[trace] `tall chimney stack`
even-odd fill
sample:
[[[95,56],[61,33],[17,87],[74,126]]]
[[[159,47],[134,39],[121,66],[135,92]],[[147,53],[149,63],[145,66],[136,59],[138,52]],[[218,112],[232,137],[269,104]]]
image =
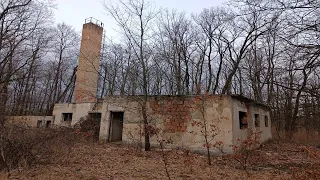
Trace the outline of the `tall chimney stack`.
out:
[[[100,61],[102,40],[103,32],[103,23],[93,18],[87,18],[83,26],[79,60],[78,61],[78,66],[75,87],[75,103],[96,102],[98,79],[98,74]]]

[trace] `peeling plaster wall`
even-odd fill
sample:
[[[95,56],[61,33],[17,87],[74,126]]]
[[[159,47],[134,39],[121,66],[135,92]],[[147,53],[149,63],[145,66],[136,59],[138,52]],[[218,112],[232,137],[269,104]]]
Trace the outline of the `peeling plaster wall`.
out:
[[[193,151],[205,151],[204,143],[205,144],[203,129],[203,127],[194,125],[194,122],[203,122],[203,114],[208,125],[208,127],[212,124],[218,126],[219,132],[212,142],[221,141],[224,143],[224,152],[233,152],[230,146],[232,143],[232,107],[231,98],[227,96],[215,95],[211,95],[206,97],[205,96],[205,101],[200,100],[195,96],[157,96],[149,97],[148,102],[148,118],[153,126],[161,129],[157,136],[151,136],[150,142],[154,146],[158,145],[161,139],[166,140],[168,148],[188,148]],[[140,137],[142,142],[144,141],[143,136],[138,135],[144,128],[140,126],[142,119],[139,103],[142,97],[136,96],[134,97],[106,97],[103,106],[102,111],[108,112],[102,118],[100,133],[100,140],[107,141],[109,136],[110,112],[115,111],[119,111],[124,112],[123,141],[127,143],[140,143]],[[204,104],[204,113],[202,112],[200,104]],[[218,151],[216,148],[210,148],[214,151]],[[210,127],[207,131],[211,131]],[[208,133],[209,137],[212,133]]]
[[[114,96],[116,97],[106,97],[102,107],[102,111],[105,113],[102,116],[100,128],[100,132],[99,139],[102,141],[108,141],[109,135],[109,131],[111,112],[124,112],[123,123],[123,131],[122,140],[125,142],[130,143],[134,143],[139,141],[140,120],[139,105],[136,98],[131,98],[127,97],[123,98]]]
[[[254,132],[261,131],[261,142],[263,142],[267,140],[272,138],[271,131],[271,120],[269,110],[253,104],[251,103],[245,103],[238,100],[232,99],[233,111],[233,143],[236,145],[240,144],[239,143],[238,139],[241,140],[245,140],[247,137],[248,133],[250,129]],[[239,111],[246,112],[248,117],[248,128],[244,129],[240,129],[239,118]],[[259,114],[260,118],[260,127],[255,127],[255,125],[254,120],[255,122],[254,114]],[[264,117],[267,116],[268,118],[268,127],[265,127]]]
[[[208,129],[208,140],[213,144],[217,142],[223,142],[223,151],[229,153],[233,152],[231,145],[238,145],[238,139],[243,140],[247,138],[248,129],[255,131],[262,131],[261,137],[261,141],[265,141],[271,138],[271,121],[269,111],[261,106],[258,106],[253,103],[246,103],[226,95],[206,95],[202,101],[202,96],[152,96],[148,97],[147,109],[148,119],[151,125],[160,131],[156,135],[152,135],[150,139],[151,145],[158,146],[163,139],[166,143],[167,148],[186,148],[193,151],[204,152],[205,148],[204,128],[202,124],[206,121]],[[103,103],[98,105],[94,103],[62,104],[56,104],[54,108],[53,114],[55,118],[54,125],[72,126],[80,120],[80,118],[87,116],[91,112],[101,112],[101,117],[100,132],[99,137],[101,141],[107,142],[109,138],[111,112],[124,112],[122,141],[126,143],[137,144],[144,142],[143,131],[141,108],[142,96],[114,96],[110,97],[106,97]],[[239,111],[247,112],[249,119],[247,129],[240,129],[239,120]],[[62,113],[73,113],[72,123],[63,121]],[[254,125],[254,114],[260,114],[260,126],[258,129]],[[268,116],[268,127],[265,127],[264,116]],[[211,151],[219,153],[217,148],[211,147]],[[218,127],[213,133],[211,127]],[[211,137],[216,131],[217,133],[213,140]]]
[[[97,103],[76,103],[78,104],[73,103],[71,104],[55,104],[53,112],[53,115],[55,118],[54,124],[56,125],[65,126],[74,126],[80,119],[85,117],[91,112],[98,112],[102,113],[101,108],[95,109],[96,106],[97,108]],[[62,113],[72,113],[72,121],[70,122],[63,121],[63,117]]]
[[[231,153],[233,149],[229,146],[232,145],[232,110],[231,101],[230,97],[224,96],[207,96],[204,106],[205,110],[205,118],[208,125],[208,130],[209,142],[212,138],[209,137],[214,133],[209,132],[213,129],[209,125],[216,125],[218,128],[218,134],[213,138],[212,144],[218,141],[223,142],[224,145],[223,150],[224,152]],[[192,123],[188,123],[187,133],[183,133],[182,142],[192,150],[200,151],[204,151],[205,149],[203,145],[205,144],[205,140],[203,131],[204,129],[203,127],[193,126]],[[192,118],[191,122],[196,121],[203,122],[202,114],[199,107],[192,108],[191,114]],[[211,150],[215,152],[219,153],[218,149],[212,147]]]
[[[31,127],[37,127],[37,125],[38,121],[42,121],[42,127],[45,127],[47,121],[51,121],[51,123],[52,125],[54,120],[53,116],[12,116],[8,118],[8,122],[6,123],[14,125],[19,125]]]

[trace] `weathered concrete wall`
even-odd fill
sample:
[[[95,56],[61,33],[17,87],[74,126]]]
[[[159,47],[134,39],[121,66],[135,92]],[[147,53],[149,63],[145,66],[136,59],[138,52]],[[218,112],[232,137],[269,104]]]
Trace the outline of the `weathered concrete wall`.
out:
[[[76,103],[72,103],[70,104],[55,104],[53,112],[53,116],[55,117],[55,121],[54,123],[55,125],[66,126],[72,126],[76,124],[80,119],[85,117],[90,113],[94,112],[98,112],[102,113],[101,111],[102,107],[101,103],[80,103],[74,104]],[[63,113],[72,113],[72,121],[70,122],[63,121]]]
[[[233,142],[235,145],[239,145],[240,141],[247,139],[248,136],[250,131],[254,132],[261,131],[261,142],[263,142],[267,140],[272,138],[271,131],[271,120],[269,110],[261,106],[257,105],[253,103],[247,103],[239,101],[239,100],[234,99],[232,100],[233,110]],[[239,111],[245,112],[247,113],[248,121],[248,127],[244,129],[240,129],[239,115]],[[259,114],[260,123],[260,127],[255,127],[255,119],[254,114]],[[267,116],[268,122],[268,127],[265,127],[265,116]]]
[[[232,137],[232,107],[231,98],[227,96],[211,96],[206,96],[204,102],[200,97],[192,96],[179,97],[175,96],[161,96],[149,97],[148,104],[148,119],[153,126],[159,129],[158,135],[153,135],[150,140],[152,145],[159,145],[160,140],[165,140],[168,147],[173,148],[179,147],[184,148],[188,148],[194,151],[205,151],[204,126],[204,121],[206,121],[209,139],[210,141],[212,134],[217,133],[212,142],[214,144],[215,142],[220,141],[224,143],[224,152],[231,152]],[[102,111],[107,111],[106,116],[102,118],[100,133],[100,139],[107,140],[109,135],[110,113],[112,111],[120,111],[124,112],[123,142],[136,143],[144,140],[142,136],[138,135],[143,131],[142,123],[142,119],[139,102],[140,101],[139,97],[127,97],[123,98],[119,97],[106,97]],[[214,151],[218,151],[216,148],[210,148]]]
[[[108,141],[109,135],[111,112],[124,112],[123,136],[122,137],[123,141],[128,142],[132,142],[139,139],[139,134],[136,128],[140,129],[139,128],[140,116],[139,110],[136,108],[140,107],[134,98],[111,97],[106,97],[102,107],[102,112],[104,112],[101,119],[100,132],[99,139],[103,141]],[[130,140],[130,135],[132,132],[132,138],[134,138],[135,139]]]
[[[248,136],[249,129],[254,132],[261,131],[261,141],[265,141],[271,138],[271,123],[269,110],[252,102],[241,101],[230,96],[220,95],[205,96],[153,96],[148,98],[147,109],[148,120],[157,133],[152,134],[150,141],[152,146],[156,146],[164,139],[168,148],[187,148],[193,151],[205,151],[205,125],[206,123],[208,140],[210,142],[212,151],[218,152],[219,150],[212,145],[216,143],[222,143],[222,148],[224,152],[233,152],[231,145],[239,145],[238,139],[245,140]],[[124,97],[116,96],[106,97],[103,103],[56,104],[54,108],[55,125],[72,126],[89,113],[94,112],[101,112],[100,137],[101,141],[109,141],[111,112],[124,112],[122,141],[128,143],[137,143],[144,142],[141,107],[142,96],[129,96]],[[248,119],[248,127],[245,129],[240,129],[239,118],[239,111],[246,112]],[[62,113],[73,113],[72,122],[64,122]],[[260,127],[255,127],[254,122],[254,114],[259,114],[260,120]],[[265,116],[268,120],[268,127],[265,127]]]
[[[51,126],[54,122],[54,120],[53,116],[12,116],[8,118],[7,123],[9,124],[23,126],[33,127],[37,127],[38,123],[38,121],[41,121],[40,127],[46,127],[46,123],[49,121],[51,121]]]

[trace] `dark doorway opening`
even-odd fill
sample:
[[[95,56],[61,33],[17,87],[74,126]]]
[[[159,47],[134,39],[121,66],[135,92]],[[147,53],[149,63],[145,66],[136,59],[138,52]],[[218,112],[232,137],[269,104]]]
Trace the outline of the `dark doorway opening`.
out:
[[[110,116],[110,120],[109,137],[109,141],[112,142],[122,141],[123,125],[124,112],[111,112]]]
[[[42,126],[42,120],[38,120],[37,123],[37,128],[41,128]]]
[[[46,121],[46,126],[44,127],[49,128],[51,127],[51,121]]]

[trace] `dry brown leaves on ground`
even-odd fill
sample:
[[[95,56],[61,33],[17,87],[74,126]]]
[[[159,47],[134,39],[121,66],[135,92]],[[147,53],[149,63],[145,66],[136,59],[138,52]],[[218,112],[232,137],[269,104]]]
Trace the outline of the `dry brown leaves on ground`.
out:
[[[124,145],[108,144],[100,144],[89,141],[82,140],[70,144],[70,148],[64,148],[57,153],[51,150],[52,155],[44,158],[39,157],[39,161],[35,166],[22,168],[12,171],[9,178],[5,171],[0,172],[0,179],[85,179],[89,180],[104,179],[168,179],[164,167],[161,151],[157,150],[153,150],[149,152],[140,151]],[[316,179],[320,177],[319,173],[320,167],[319,157],[320,153],[319,149],[309,146],[299,146],[287,143],[282,144],[271,142],[256,150],[252,156],[252,160],[248,169],[249,175],[228,155],[218,156],[213,157],[213,165],[209,167],[206,163],[206,157],[200,155],[187,153],[180,150],[176,150],[164,151],[168,161],[168,168],[171,179]]]

